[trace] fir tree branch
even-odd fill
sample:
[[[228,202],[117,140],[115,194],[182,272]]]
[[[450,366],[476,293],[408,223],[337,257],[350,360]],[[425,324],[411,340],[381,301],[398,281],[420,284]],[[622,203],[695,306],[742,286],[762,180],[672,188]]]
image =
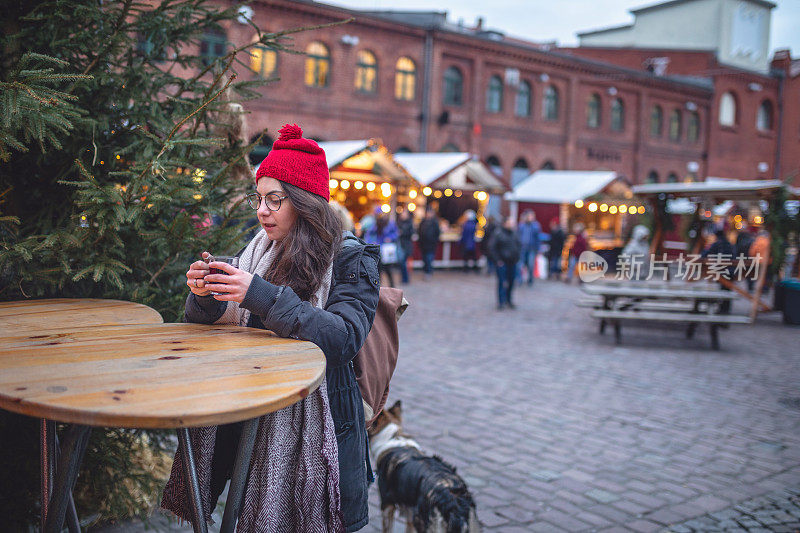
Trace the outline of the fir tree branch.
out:
[[[95,57],[86,68],[83,73],[83,75],[87,75],[97,64],[100,59],[108,53],[115,42],[115,38],[119,33],[123,26],[123,23],[130,10],[133,0],[126,0],[122,10],[115,24],[115,29],[113,34],[108,39],[105,46]],[[66,92],[72,92],[75,86],[74,82]]]

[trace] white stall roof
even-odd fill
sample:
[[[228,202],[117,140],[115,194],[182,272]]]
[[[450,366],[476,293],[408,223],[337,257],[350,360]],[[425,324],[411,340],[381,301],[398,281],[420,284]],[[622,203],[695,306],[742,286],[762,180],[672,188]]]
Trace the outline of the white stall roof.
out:
[[[577,200],[582,200],[600,192],[618,178],[615,171],[574,171],[538,170],[516,186],[513,191],[506,193],[505,199],[511,201],[545,203],[573,203]]]
[[[359,153],[368,148],[368,140],[349,140],[347,141],[331,141],[318,143],[325,153],[327,162],[329,169],[332,169],[354,155]]]
[[[637,185],[633,187],[633,192],[640,195],[654,195],[662,193],[673,195],[677,197],[691,197],[714,196],[735,198],[759,196],[764,193],[770,193],[781,186],[782,182],[778,180],[740,180],[709,177],[706,181],[701,182],[677,183],[657,183]]]
[[[400,164],[422,185],[428,185],[447,174],[453,170],[471,159],[470,153],[399,153],[394,155],[394,159]]]

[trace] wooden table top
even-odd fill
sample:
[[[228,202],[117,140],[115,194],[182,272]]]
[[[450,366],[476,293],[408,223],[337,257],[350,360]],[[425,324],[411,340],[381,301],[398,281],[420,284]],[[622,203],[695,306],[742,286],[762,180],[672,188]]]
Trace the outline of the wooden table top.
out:
[[[598,295],[606,297],[630,297],[664,299],[721,300],[733,300],[738,297],[734,292],[721,290],[698,290],[682,288],[673,289],[630,286],[593,285],[588,283],[582,285],[582,290],[589,294]]]
[[[265,330],[241,327],[167,323],[163,324],[106,326],[34,335],[5,336],[0,339],[0,408],[35,417],[96,426],[152,428],[170,428],[215,425],[253,418],[295,403],[317,388],[324,377],[326,362],[321,350],[313,343],[277,337]]]
[[[91,299],[42,299],[20,301],[0,302],[0,336],[11,336],[40,333],[44,334],[60,330],[73,330],[85,327],[130,324],[151,324],[164,323],[160,313],[145,305],[121,300]]]

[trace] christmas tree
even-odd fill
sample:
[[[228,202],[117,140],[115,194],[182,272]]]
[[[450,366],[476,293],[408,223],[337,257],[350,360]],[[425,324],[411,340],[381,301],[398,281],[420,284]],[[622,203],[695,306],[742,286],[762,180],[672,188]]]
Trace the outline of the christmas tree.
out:
[[[166,321],[179,321],[187,292],[184,273],[204,249],[219,254],[234,252],[242,246],[246,218],[254,216],[241,200],[254,175],[247,156],[252,148],[245,139],[243,102],[259,96],[255,89],[264,82],[247,69],[253,45],[284,51],[283,33],[264,33],[235,5],[189,0],[155,2],[63,0],[51,2],[20,2],[2,1],[4,17],[0,65],[0,300],[58,297],[111,298],[140,302],[158,310]],[[80,514],[99,513],[103,519],[144,513],[156,500],[162,482],[152,467],[168,443],[162,434],[137,431],[95,429],[76,491]],[[38,440],[35,420],[0,412],[0,456],[5,457],[0,476],[0,513],[12,531],[38,520]],[[236,24],[252,25],[254,41],[238,47],[220,38],[226,27]],[[143,464],[142,456],[155,452],[153,461]]]

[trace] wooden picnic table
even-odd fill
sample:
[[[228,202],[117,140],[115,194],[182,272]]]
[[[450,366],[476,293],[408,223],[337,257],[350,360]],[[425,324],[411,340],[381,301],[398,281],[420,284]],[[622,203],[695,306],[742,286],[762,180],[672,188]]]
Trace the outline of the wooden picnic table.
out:
[[[50,532],[61,531],[70,496],[88,441],[91,426],[154,428],[177,428],[190,489],[194,531],[207,532],[188,428],[245,421],[230,488],[221,531],[233,531],[239,510],[259,417],[300,400],[318,387],[324,377],[326,362],[321,350],[312,343],[276,337],[268,331],[242,327],[168,323],[87,327],[55,330],[48,333],[30,332],[0,337],[0,407],[14,412],[71,424],[63,443],[43,530]]]
[[[621,319],[631,319],[645,321],[684,322],[688,324],[687,337],[692,338],[699,324],[708,324],[710,330],[712,347],[719,350],[718,328],[734,324],[746,324],[752,321],[749,317],[729,314],[730,303],[737,298],[736,293],[722,290],[697,289],[684,287],[672,288],[657,285],[653,286],[643,285],[638,282],[632,282],[627,285],[605,284],[584,284],[581,289],[589,295],[601,297],[602,301],[593,306],[592,316],[600,319],[600,334],[604,333],[607,320],[613,324],[616,341],[621,343]],[[679,302],[685,302],[685,306]]]

